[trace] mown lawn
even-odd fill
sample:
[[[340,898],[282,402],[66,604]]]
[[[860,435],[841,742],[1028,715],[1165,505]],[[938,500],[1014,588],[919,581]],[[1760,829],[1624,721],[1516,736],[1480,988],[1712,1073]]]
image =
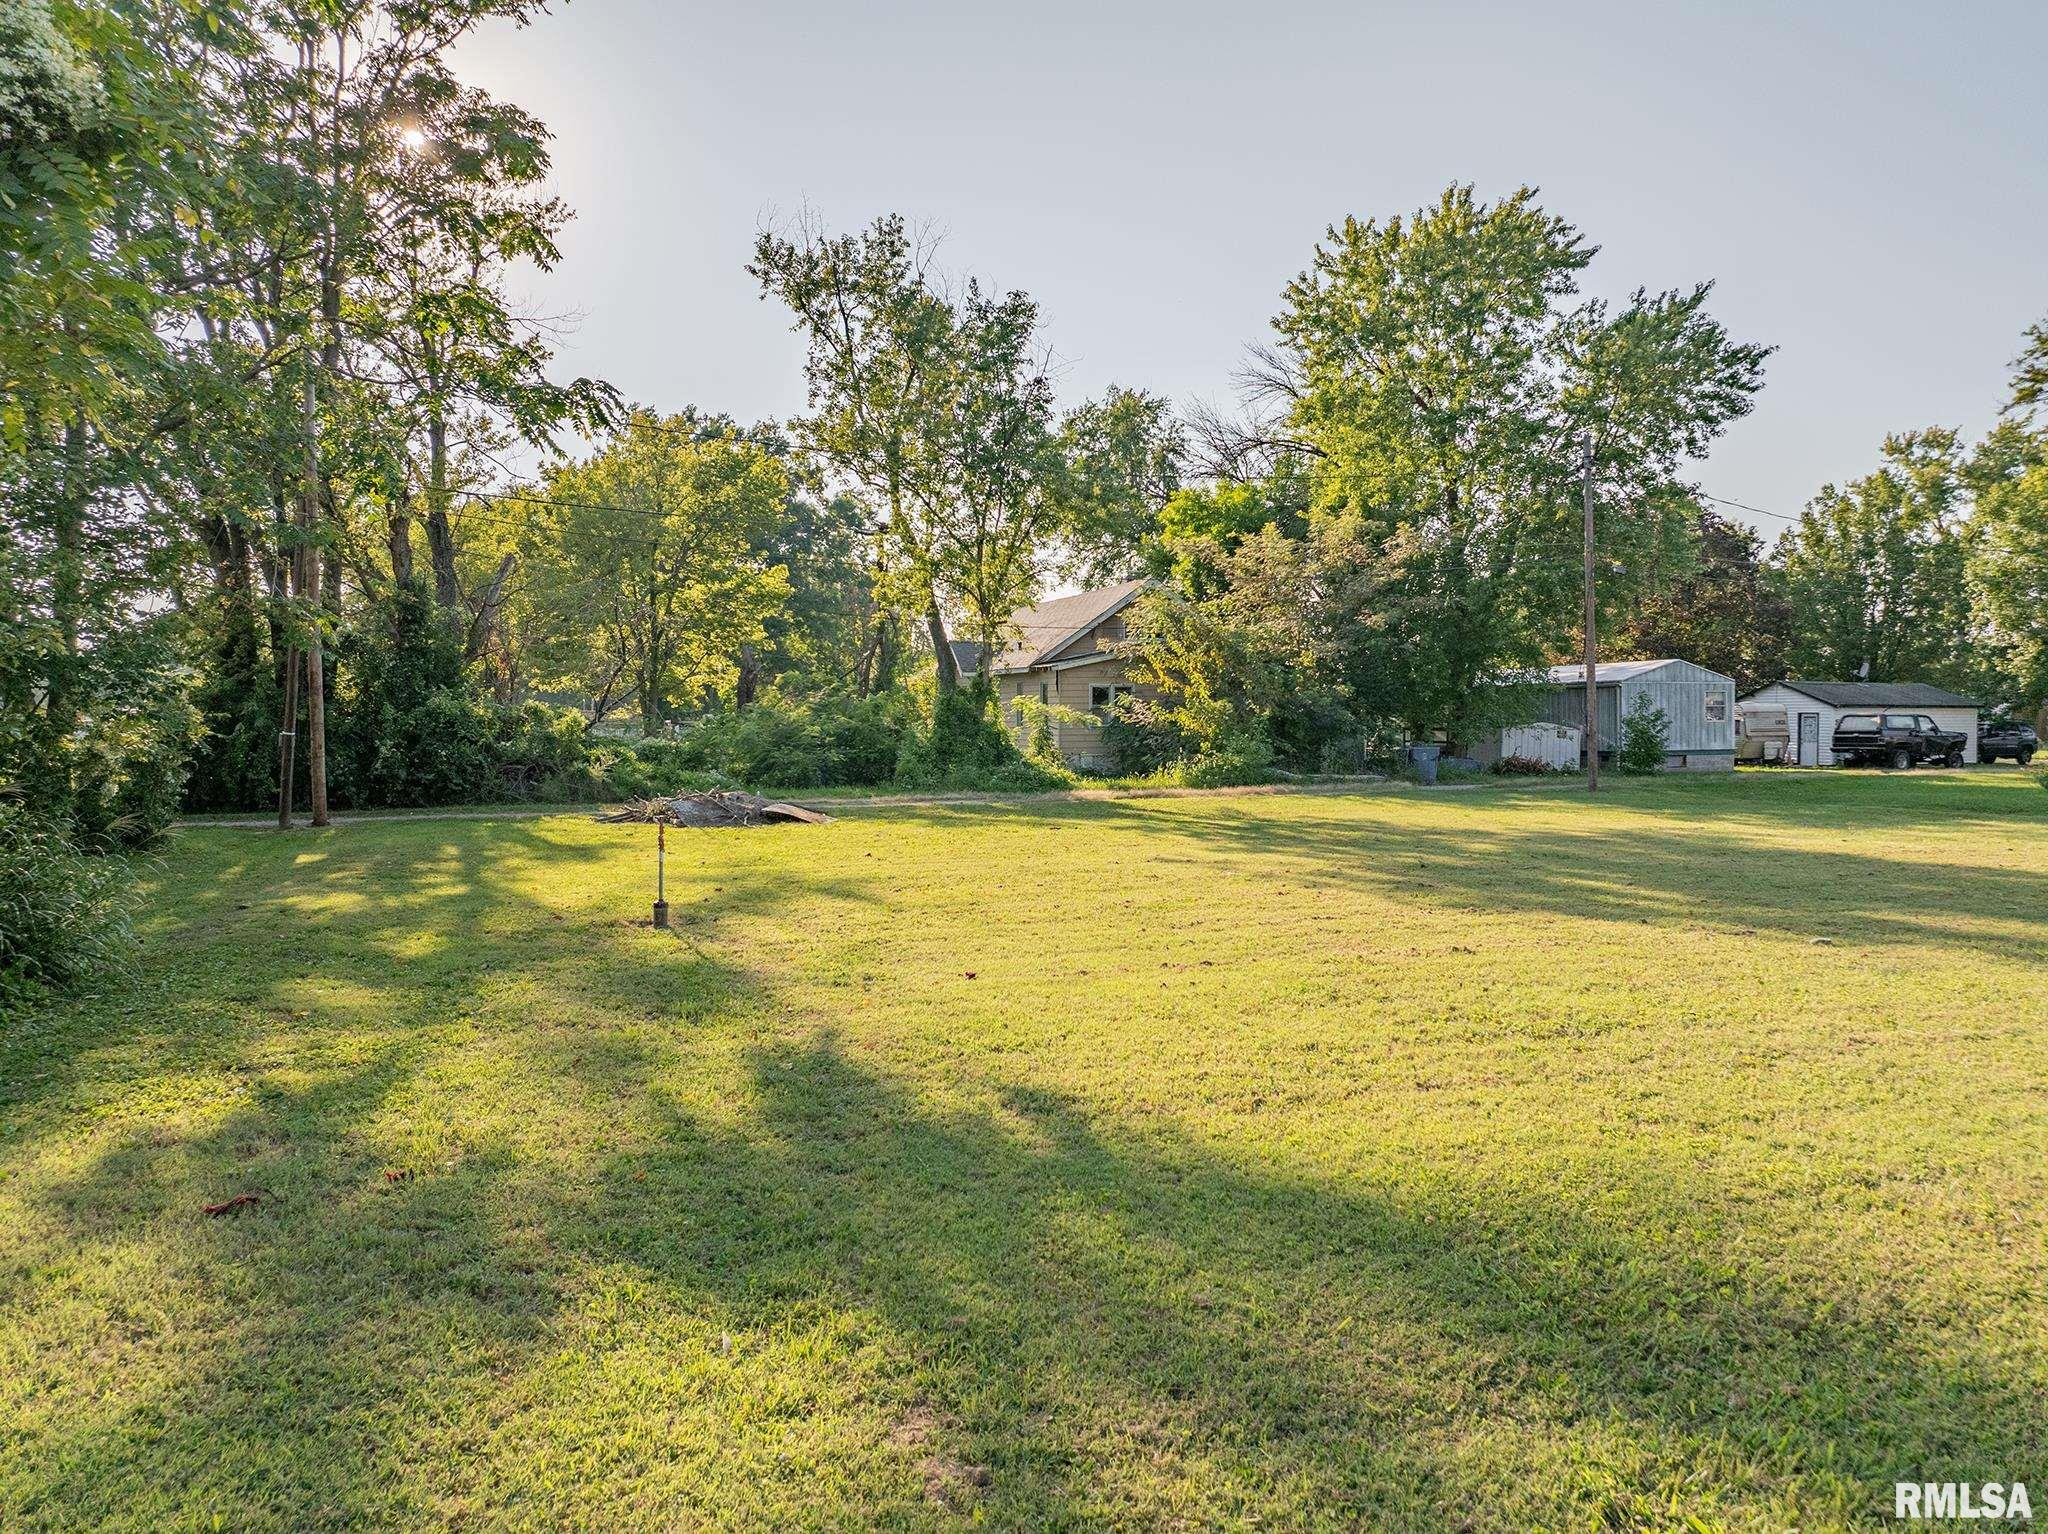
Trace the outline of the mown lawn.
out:
[[[2048,793],[2011,768],[1967,774],[1791,774],[1625,785],[1599,799],[1535,788],[897,809],[806,827],[672,836],[676,935],[648,929],[651,834],[572,818],[180,833],[152,880],[138,970],[124,986],[17,1026],[0,1044],[0,1527],[19,1529],[935,1526],[1785,1530],[1887,1525],[1893,1479],[2025,1481],[2048,1497]],[[201,1209],[246,1191],[261,1201],[212,1218]]]

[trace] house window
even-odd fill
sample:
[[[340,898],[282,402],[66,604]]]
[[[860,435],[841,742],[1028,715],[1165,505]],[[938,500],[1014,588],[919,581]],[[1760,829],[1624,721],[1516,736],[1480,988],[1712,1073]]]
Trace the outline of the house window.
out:
[[[1131,685],[1120,683],[1096,683],[1089,686],[1089,706],[1091,711],[1098,713],[1106,712],[1118,698],[1129,697],[1134,693]]]
[[[1038,685],[1039,701],[1043,704],[1050,704],[1050,685],[1048,681],[1042,679]]]

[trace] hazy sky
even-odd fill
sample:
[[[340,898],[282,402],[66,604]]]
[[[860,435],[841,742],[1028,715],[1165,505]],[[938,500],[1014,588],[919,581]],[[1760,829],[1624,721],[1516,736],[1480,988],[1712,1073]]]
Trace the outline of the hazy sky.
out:
[[[1459,179],[1494,197],[1527,182],[1602,248],[1587,277],[1600,294],[1717,280],[1715,311],[1738,337],[1777,345],[1756,412],[1732,429],[1698,477],[1707,491],[1792,513],[1824,482],[1867,471],[1886,431],[1942,423],[1980,431],[1994,415],[2024,327],[2048,312],[2048,3],[1602,4],[1065,3],[575,0],[526,30],[498,29],[464,46],[467,75],[542,116],[556,133],[555,187],[577,211],[559,268],[529,285],[537,304],[577,318],[562,368],[608,378],[632,399],[670,410],[691,403],[746,419],[794,414],[804,404],[799,350],[780,310],[761,302],[742,268],[757,228],[807,205],[841,228],[896,210],[945,233],[942,264],[1037,296],[1073,399],[1115,382],[1225,403],[1246,343],[1264,338],[1280,292],[1332,220],[1409,211]]]

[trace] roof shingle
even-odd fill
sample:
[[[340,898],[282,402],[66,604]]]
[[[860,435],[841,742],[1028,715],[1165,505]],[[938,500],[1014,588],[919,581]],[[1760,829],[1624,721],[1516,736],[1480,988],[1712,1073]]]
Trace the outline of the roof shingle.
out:
[[[1020,610],[1012,616],[1010,641],[995,656],[992,669],[997,672],[1025,670],[1049,657],[1049,653],[1124,605],[1148,584],[1141,578],[1109,587],[1057,597]]]
[[[1840,708],[1901,708],[1978,707],[1979,701],[1929,684],[1909,682],[1892,682],[1787,680],[1780,684],[1830,706]]]

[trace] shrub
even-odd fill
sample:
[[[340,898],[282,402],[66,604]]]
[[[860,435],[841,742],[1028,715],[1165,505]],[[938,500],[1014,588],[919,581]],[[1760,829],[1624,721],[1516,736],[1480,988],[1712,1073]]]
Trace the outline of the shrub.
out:
[[[813,716],[824,752],[823,781],[829,785],[863,785],[887,783],[895,769],[904,739],[910,730],[913,713],[906,698],[898,692],[863,699],[847,698],[825,699],[813,705]]]
[[[1622,721],[1622,740],[1618,763],[1625,773],[1654,773],[1662,767],[1667,751],[1669,718],[1645,694],[1639,694]]]
[[[1224,734],[1212,750],[1188,763],[1183,776],[1188,786],[1198,788],[1249,786],[1269,781],[1274,758],[1272,747],[1263,735],[1250,730],[1238,730]]]
[[[49,825],[85,852],[149,845],[160,837],[176,814],[202,721],[191,699],[191,680],[162,621],[145,620],[132,630],[109,637],[67,665],[71,707],[63,725],[36,713],[34,690],[20,691],[21,675],[0,689],[0,784],[17,797],[21,808]],[[0,641],[0,649],[12,649],[22,638],[18,633]]]
[[[1104,718],[1063,705],[1020,696],[1012,701],[1011,709],[1024,738],[1022,753],[1026,760],[1062,777],[1071,776],[1070,768],[1057,746],[1057,729],[1059,725],[1086,726],[1106,725],[1119,717],[1113,708]],[[1119,699],[1119,706],[1132,700]]]
[[[915,789],[982,786],[991,772],[1022,759],[1008,734],[993,716],[988,692],[979,682],[935,694],[928,724],[907,734],[900,749],[894,777],[898,786]]]
[[[141,848],[160,840],[177,814],[195,740],[202,729],[199,713],[180,687],[169,685],[141,694],[126,705],[106,708],[82,734],[76,757],[72,817],[81,846],[95,850],[113,846]]]
[[[1173,769],[1190,753],[1180,734],[1149,700],[1133,697],[1119,699],[1104,719],[1101,739],[1120,775],[1146,778]]]
[[[755,787],[860,786],[890,781],[909,730],[910,708],[900,694],[865,698],[829,698],[806,704],[770,696],[744,710],[714,713],[689,724],[672,742],[646,741],[638,749],[666,753],[676,767]]]
[[[1501,758],[1494,763],[1491,770],[1497,775],[1510,776],[1546,776],[1553,770],[1541,760],[1517,755],[1509,755]]]
[[[119,890],[125,866],[118,858],[85,855],[55,824],[14,802],[0,801],[0,1016],[51,990],[72,987],[113,963],[126,947],[127,925]]]

